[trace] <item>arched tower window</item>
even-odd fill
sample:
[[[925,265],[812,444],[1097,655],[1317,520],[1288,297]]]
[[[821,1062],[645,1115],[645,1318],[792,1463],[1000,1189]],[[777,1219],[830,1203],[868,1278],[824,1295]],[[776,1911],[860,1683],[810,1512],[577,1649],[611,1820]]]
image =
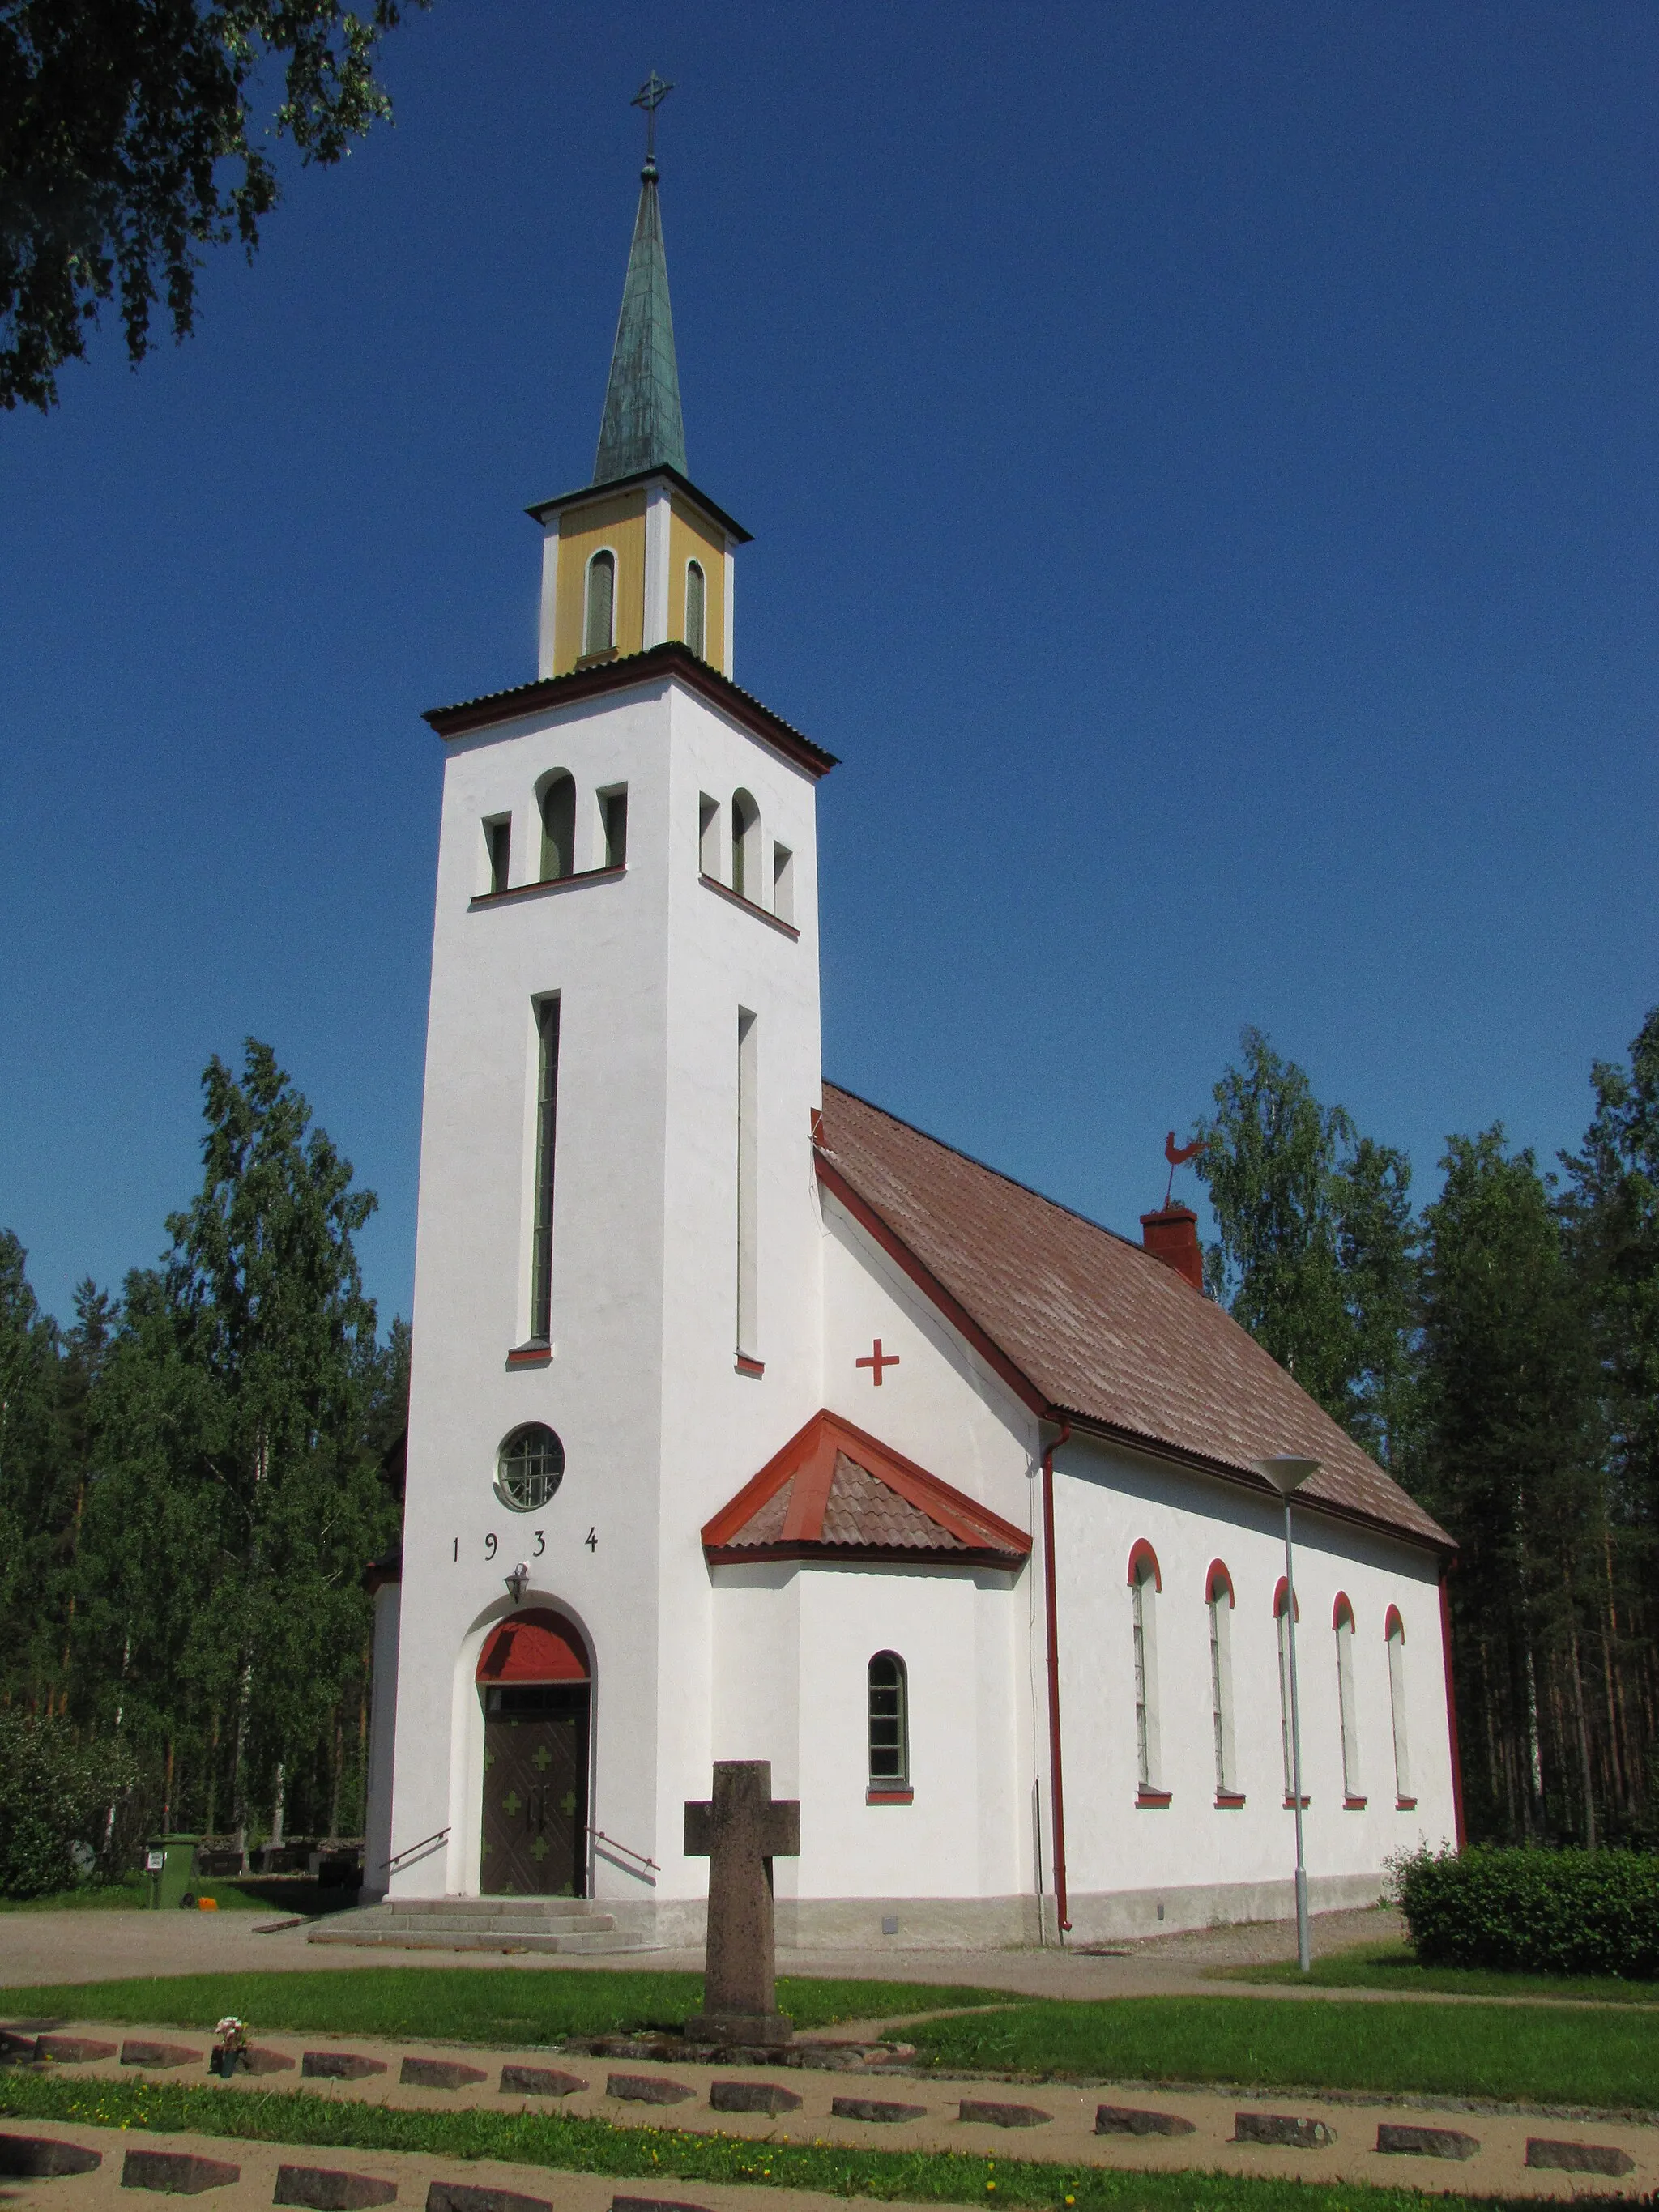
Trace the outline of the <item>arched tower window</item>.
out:
[[[1385,1629],[1391,1705],[1397,1799],[1403,1807],[1415,1802],[1412,1791],[1404,1670],[1404,1625],[1397,1607],[1389,1607]]]
[[[1214,1764],[1218,1800],[1238,1796],[1231,1662],[1231,1615],[1234,1604],[1234,1593],[1226,1566],[1218,1559],[1212,1563],[1206,1577],[1206,1598],[1208,1623]]]
[[[541,799],[543,830],[541,881],[555,881],[568,876],[574,872],[574,851],[575,824],[575,788],[573,778],[566,773],[555,776],[544,788]]]
[[[1162,1795],[1155,1607],[1156,1595],[1161,1582],[1157,1559],[1150,1545],[1142,1540],[1132,1550],[1129,1565],[1138,1788],[1142,1794]]]
[[[869,1781],[872,1790],[902,1790],[909,1785],[907,1670],[901,1656],[885,1650],[870,1659],[867,1672]]]
[[[735,793],[732,803],[732,888],[736,894],[759,904],[762,890],[761,845],[758,809],[751,795],[743,789]]]
[[[615,643],[614,629],[616,567],[615,555],[608,550],[601,550],[592,556],[587,566],[584,629],[584,654],[590,655],[608,651]]]
[[[1336,1646],[1340,1721],[1345,1797],[1351,1801],[1362,1799],[1353,1663],[1354,1625],[1352,1607],[1345,1594],[1339,1593],[1334,1607],[1333,1621]]]
[[[700,658],[706,658],[706,577],[702,565],[694,559],[688,562],[685,577],[684,636],[689,648]]]

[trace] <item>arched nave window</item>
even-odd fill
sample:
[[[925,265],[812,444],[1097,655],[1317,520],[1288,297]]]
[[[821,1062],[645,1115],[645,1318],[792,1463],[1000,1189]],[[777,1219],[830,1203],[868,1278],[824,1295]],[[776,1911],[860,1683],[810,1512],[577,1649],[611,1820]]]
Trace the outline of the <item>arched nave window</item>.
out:
[[[584,656],[606,652],[614,646],[614,623],[616,562],[614,552],[603,549],[592,555],[586,569],[584,629]]]
[[[544,787],[540,801],[543,829],[541,881],[557,880],[573,874],[575,823],[575,785],[568,773],[553,776]]]
[[[1353,1654],[1354,1625],[1351,1603],[1345,1594],[1339,1593],[1334,1606],[1333,1622],[1336,1649],[1340,1722],[1345,1798],[1351,1806],[1362,1806],[1364,1801],[1360,1773],[1355,1699]]]
[[[1287,1587],[1285,1577],[1280,1576],[1275,1590],[1274,1610],[1277,1633],[1284,1796],[1286,1806],[1293,1804],[1295,1790],[1294,1776],[1295,1762],[1292,1734],[1292,1702],[1290,1638],[1291,1615],[1286,1604]],[[1299,1624],[1299,1601],[1295,1609],[1295,1619]]]
[[[1131,1550],[1128,1569],[1132,1614],[1133,1660],[1138,1787],[1142,1796],[1162,1796],[1158,1686],[1156,1632],[1156,1596],[1161,1587],[1161,1576],[1155,1553],[1148,1542],[1139,1539]]]
[[[689,648],[700,658],[706,658],[706,580],[703,569],[697,561],[688,562],[685,578],[684,637]]]
[[[873,1791],[902,1790],[909,1786],[907,1669],[900,1656],[885,1650],[872,1656],[867,1668],[867,1698],[869,1784]]]
[[[1386,1616],[1385,1632],[1391,1705],[1397,1802],[1402,1808],[1408,1808],[1416,1802],[1412,1791],[1404,1672],[1405,1633],[1402,1619],[1397,1607],[1390,1604]]]
[[[1236,1601],[1230,1575],[1224,1563],[1216,1559],[1210,1567],[1206,1580],[1206,1600],[1208,1626],[1216,1795],[1218,1802],[1241,1801],[1237,1781],[1231,1653],[1231,1614]]]

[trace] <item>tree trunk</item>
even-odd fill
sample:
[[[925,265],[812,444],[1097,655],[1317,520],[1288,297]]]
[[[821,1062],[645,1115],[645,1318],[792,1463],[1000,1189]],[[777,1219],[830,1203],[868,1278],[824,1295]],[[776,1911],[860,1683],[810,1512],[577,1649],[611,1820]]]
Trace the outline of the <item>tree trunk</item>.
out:
[[[283,1846],[285,1803],[286,1763],[279,1760],[276,1767],[273,1801],[272,1826],[266,1850],[267,1871],[272,1856]]]
[[[244,1759],[252,1674],[252,1655],[246,1654],[239,1681],[232,1777],[233,1816],[234,1826],[234,1846],[240,1856],[240,1870],[244,1875],[250,1872],[247,1850],[248,1822],[245,1786]]]
[[[170,1833],[172,1830],[172,1811],[175,1747],[173,1739],[170,1734],[167,1741],[167,1748],[161,1829],[162,1833]]]
[[[336,1703],[332,1735],[329,1812],[327,1839],[331,1844],[338,1840],[340,1808],[344,1749],[341,1704]]]
[[[1593,1852],[1597,1847],[1592,1768],[1576,1613],[1573,1608],[1571,1580],[1566,1583],[1569,1641],[1575,1720],[1581,1767],[1583,1804],[1584,1848]]]

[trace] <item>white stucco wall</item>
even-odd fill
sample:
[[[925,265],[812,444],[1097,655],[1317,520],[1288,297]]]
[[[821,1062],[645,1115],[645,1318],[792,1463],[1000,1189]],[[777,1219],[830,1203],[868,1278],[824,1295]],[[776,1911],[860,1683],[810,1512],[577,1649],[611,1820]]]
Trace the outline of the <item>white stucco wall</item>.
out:
[[[592,1824],[663,1867],[653,1884],[601,1853],[593,1882],[599,1896],[702,1895],[707,1870],[679,1856],[682,1802],[708,1789],[713,1680],[709,1583],[697,1535],[702,1521],[817,1407],[818,1225],[811,1175],[810,1115],[819,1097],[815,842],[811,778],[702,698],[669,680],[570,706],[450,744],[447,756],[424,1097],[392,1848],[447,1827],[446,1844],[393,1873],[394,1897],[477,1892],[482,1717],[471,1672],[488,1629],[512,1607],[502,1578],[519,1559],[531,1570],[525,1601],[565,1610],[587,1634],[593,1666]],[[578,872],[601,863],[598,790],[629,787],[627,872],[469,910],[485,884],[483,822],[511,812],[514,886],[540,872],[537,790],[556,769],[576,780]],[[550,1361],[509,1370],[507,1354],[528,1334],[537,1047],[532,1001],[555,991],[562,1000]],[[793,852],[794,938],[699,882],[698,793],[728,802],[739,785],[759,804],[768,869],[775,838]],[[760,1017],[760,1267],[763,1377],[735,1372],[735,1091],[738,1006]],[[567,1450],[563,1486],[544,1512],[516,1515],[494,1492],[495,1455],[504,1436],[525,1420],[546,1420]]]

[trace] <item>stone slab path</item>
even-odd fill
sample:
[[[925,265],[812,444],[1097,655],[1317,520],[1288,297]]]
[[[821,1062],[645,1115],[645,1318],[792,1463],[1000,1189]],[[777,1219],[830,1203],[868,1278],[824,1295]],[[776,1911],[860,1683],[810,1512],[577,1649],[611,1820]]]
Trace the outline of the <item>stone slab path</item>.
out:
[[[225,2096],[301,2087],[323,2097],[443,2112],[463,2107],[583,2114],[628,2127],[666,2127],[767,2142],[955,2151],[983,2157],[1397,2185],[1428,2191],[1514,2197],[1650,2196],[1659,2188],[1659,2128],[1624,2121],[1547,2119],[1510,2112],[1452,2111],[1426,2100],[1345,2101],[1286,2095],[1155,2089],[1139,2082],[1089,2088],[801,2068],[714,2066],[369,2039],[273,2034],[256,2038],[266,2071],[216,2087]],[[432,2183],[481,2185],[486,2162],[249,2145],[205,2136],[172,2146],[241,2166],[242,2178],[203,2192],[230,2212],[270,2203],[278,2165],[298,2164],[397,2179],[397,2203],[424,2206]],[[64,2023],[53,2065],[64,2079],[205,2081],[210,2038],[178,2030]],[[0,2181],[0,2203],[86,2212],[107,2202],[125,2148],[167,2148],[172,2139],[48,2123],[3,2121],[0,2134],[28,2134],[104,2149],[104,2164],[91,2173]],[[514,2166],[500,2185],[565,2212],[608,2212],[612,2197],[647,2197],[726,2212],[740,2193],[735,2187],[665,2179],[660,2187]],[[740,2189],[750,2212],[818,2203],[813,2191]],[[580,2083],[562,2094],[527,2094],[512,2069],[539,2068]],[[430,2212],[529,2212],[456,2201]],[[103,2051],[74,2057],[74,2038]]]

